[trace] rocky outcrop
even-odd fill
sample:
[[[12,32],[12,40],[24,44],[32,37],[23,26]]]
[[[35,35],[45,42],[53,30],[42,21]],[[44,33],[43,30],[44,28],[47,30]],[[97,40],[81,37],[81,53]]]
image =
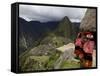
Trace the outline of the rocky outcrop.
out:
[[[96,9],[94,9],[90,8],[92,9],[87,9],[87,10],[83,19],[81,22],[80,27],[81,30],[86,31],[96,31]]]

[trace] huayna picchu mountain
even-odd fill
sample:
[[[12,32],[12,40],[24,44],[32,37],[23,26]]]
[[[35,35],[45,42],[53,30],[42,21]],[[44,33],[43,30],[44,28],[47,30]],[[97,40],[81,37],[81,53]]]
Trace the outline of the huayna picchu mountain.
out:
[[[56,29],[56,33],[61,36],[65,37],[70,38],[72,33],[72,24],[68,17],[66,15],[59,23]]]

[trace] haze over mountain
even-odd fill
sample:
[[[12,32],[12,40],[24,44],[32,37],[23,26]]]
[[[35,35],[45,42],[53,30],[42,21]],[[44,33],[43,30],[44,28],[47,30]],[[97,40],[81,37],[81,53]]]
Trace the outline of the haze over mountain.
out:
[[[19,17],[21,17],[28,21],[38,21],[42,22],[57,21],[61,21],[66,15],[70,20],[72,22],[81,22],[82,18],[83,18],[85,13],[87,9],[88,8],[83,8],[69,7],[62,7],[48,6],[43,6],[37,5],[39,6],[33,5],[20,5],[19,8]]]

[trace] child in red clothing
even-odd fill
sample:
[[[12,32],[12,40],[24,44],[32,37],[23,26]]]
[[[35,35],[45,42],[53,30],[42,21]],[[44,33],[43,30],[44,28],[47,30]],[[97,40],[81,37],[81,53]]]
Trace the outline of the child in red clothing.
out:
[[[80,34],[79,32],[77,39],[75,41],[75,51],[74,52],[79,59],[80,59],[81,67],[86,68],[88,68],[92,66],[92,57],[93,51],[95,44],[94,38],[92,33],[90,32],[81,32]]]
[[[76,54],[76,57],[79,57],[80,53],[82,56],[83,49],[82,51],[83,46],[82,33],[81,31],[79,34],[78,32],[78,35],[75,41],[75,49],[74,53]]]
[[[93,34],[88,32],[87,34],[86,32],[86,36],[87,40],[84,44],[83,49],[85,53],[84,60],[85,58],[85,62],[84,67],[88,68],[91,67],[92,67],[92,63],[93,57],[92,59],[93,51],[95,46],[95,42],[93,38]]]

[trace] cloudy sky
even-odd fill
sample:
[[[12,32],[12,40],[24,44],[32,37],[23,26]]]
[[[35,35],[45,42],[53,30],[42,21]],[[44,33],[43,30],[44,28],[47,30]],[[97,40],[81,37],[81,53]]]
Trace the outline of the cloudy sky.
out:
[[[43,6],[29,5],[20,5],[19,8],[19,16],[23,18],[28,21],[32,21],[30,20],[43,22],[52,21],[58,21],[62,19],[62,18],[66,16],[73,22],[80,22],[82,19],[87,9],[85,8],[79,8],[65,7],[61,7],[47,6]]]

